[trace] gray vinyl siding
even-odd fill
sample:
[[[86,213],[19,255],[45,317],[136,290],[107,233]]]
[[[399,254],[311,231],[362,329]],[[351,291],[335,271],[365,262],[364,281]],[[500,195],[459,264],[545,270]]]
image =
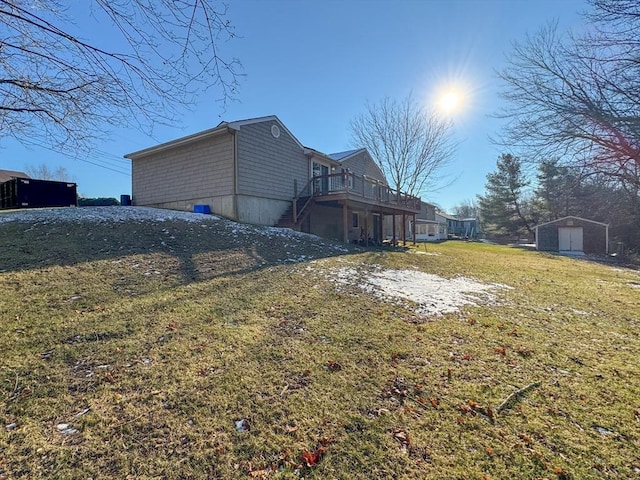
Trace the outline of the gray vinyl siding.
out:
[[[416,219],[428,220],[435,221],[435,206],[422,202],[421,207],[421,212],[416,215]]]
[[[367,152],[364,151],[342,162],[343,167],[348,169],[353,173],[360,176],[366,176],[380,181],[387,184],[386,180],[382,172],[376,163],[371,158]]]
[[[264,198],[291,201],[295,195],[294,188],[294,178],[298,184],[298,191],[305,187],[309,177],[309,171],[308,160],[299,144],[291,137],[281,125],[274,121],[264,122],[242,126],[237,134],[238,158],[238,194]],[[273,138],[270,127],[275,124],[279,126],[281,132],[279,138]]]
[[[234,218],[233,202],[229,200],[233,194],[234,176],[233,145],[233,135],[227,133],[178,146],[132,160],[132,192],[134,205],[156,206],[166,208],[176,208],[182,210],[191,210],[194,203],[207,203],[215,213]]]

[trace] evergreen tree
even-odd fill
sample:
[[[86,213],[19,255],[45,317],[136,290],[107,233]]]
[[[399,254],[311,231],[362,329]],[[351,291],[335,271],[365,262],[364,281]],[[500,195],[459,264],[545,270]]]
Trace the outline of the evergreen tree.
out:
[[[537,187],[535,191],[534,202],[535,208],[543,221],[549,221],[571,215],[577,215],[579,211],[579,205],[576,204],[576,197],[580,195],[581,182],[579,177],[573,173],[569,167],[560,165],[558,158],[549,160],[544,160],[538,165],[537,183]]]
[[[521,168],[521,159],[510,154],[502,154],[497,161],[497,171],[487,175],[487,181],[485,187],[485,195],[478,197],[482,225],[485,232],[497,236],[519,236],[525,233],[532,234],[532,227],[535,221],[532,215],[532,202],[526,197],[526,187],[530,184]]]

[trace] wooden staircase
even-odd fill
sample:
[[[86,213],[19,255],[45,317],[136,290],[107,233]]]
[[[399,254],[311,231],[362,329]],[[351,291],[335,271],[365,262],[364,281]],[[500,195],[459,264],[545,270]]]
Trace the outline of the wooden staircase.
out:
[[[293,202],[279,219],[275,226],[277,227],[297,229],[302,223],[310,213],[310,206],[315,202],[311,201],[302,203],[304,205],[303,210],[298,212],[297,216],[297,220],[298,221],[294,220],[293,207]],[[296,200],[300,203],[300,199]]]

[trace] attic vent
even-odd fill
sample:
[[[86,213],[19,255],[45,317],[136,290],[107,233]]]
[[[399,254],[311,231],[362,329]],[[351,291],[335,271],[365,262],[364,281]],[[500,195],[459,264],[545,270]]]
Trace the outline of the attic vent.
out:
[[[276,125],[272,125],[271,128],[271,133],[274,138],[279,138],[280,134],[280,130],[278,126]]]

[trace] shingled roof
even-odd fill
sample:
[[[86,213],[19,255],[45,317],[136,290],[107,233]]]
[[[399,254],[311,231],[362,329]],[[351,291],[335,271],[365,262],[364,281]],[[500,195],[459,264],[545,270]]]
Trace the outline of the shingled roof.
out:
[[[4,170],[0,170],[0,183],[2,183],[10,180],[14,178],[31,178],[30,176],[23,172],[18,171]]]

